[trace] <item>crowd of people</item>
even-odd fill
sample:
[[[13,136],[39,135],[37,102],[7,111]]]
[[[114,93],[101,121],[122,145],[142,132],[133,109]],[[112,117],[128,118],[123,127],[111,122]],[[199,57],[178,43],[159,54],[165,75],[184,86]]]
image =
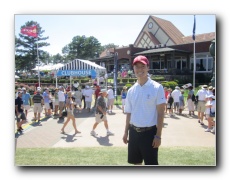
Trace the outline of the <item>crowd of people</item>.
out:
[[[61,129],[61,133],[65,133],[64,129],[71,119],[76,134],[81,132],[77,129],[75,121],[74,112],[78,113],[82,113],[82,109],[86,109],[86,112],[93,112],[93,107],[97,113],[103,114],[103,120],[105,124],[107,131],[107,135],[112,135],[113,133],[108,130],[108,125],[105,113],[102,110],[102,108],[106,109],[106,113],[111,114],[113,109],[114,101],[114,94],[112,86],[107,86],[107,89],[101,89],[101,86],[95,83],[93,86],[85,85],[80,86],[82,87],[75,88],[71,91],[67,88],[60,86],[52,93],[48,88],[37,87],[34,95],[32,96],[28,93],[25,87],[17,89],[15,96],[15,114],[17,122],[17,132],[21,133],[23,130],[22,125],[28,121],[27,117],[29,110],[33,105],[33,109],[34,117],[31,121],[41,122],[42,112],[44,112],[46,118],[51,118],[49,117],[67,118],[62,128]],[[97,124],[93,126],[95,128],[100,121],[98,121],[98,116],[99,115],[95,114],[96,122]],[[105,105],[101,106],[101,97],[104,97]],[[91,133],[91,135],[95,135],[96,134]],[[123,98],[125,98],[124,95],[123,93]]]
[[[197,111],[197,113],[198,123],[203,126],[204,124],[204,119],[208,120],[208,128],[204,130],[206,131],[204,132],[215,132],[215,113],[216,109],[215,96],[215,90],[216,89],[211,86],[204,85],[198,90],[196,94],[195,93],[191,84],[188,88],[187,86],[188,91],[188,95],[186,98],[186,102],[185,100],[184,93],[184,89],[180,89],[180,87],[176,86],[174,90],[170,88],[165,87],[164,89],[166,102],[165,109],[165,114],[169,113],[169,116],[172,117],[176,115],[176,114],[181,115],[182,115],[183,110],[187,107],[189,116],[195,116],[195,111]]]

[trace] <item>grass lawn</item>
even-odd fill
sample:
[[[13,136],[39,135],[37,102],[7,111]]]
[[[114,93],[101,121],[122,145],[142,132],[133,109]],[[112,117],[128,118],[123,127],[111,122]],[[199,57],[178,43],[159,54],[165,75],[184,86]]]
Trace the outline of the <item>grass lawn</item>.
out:
[[[75,148],[17,148],[15,155],[15,165],[18,166],[134,166],[127,163],[127,147],[77,147]],[[159,150],[159,164],[162,166],[216,166],[216,155],[214,147],[161,147]]]

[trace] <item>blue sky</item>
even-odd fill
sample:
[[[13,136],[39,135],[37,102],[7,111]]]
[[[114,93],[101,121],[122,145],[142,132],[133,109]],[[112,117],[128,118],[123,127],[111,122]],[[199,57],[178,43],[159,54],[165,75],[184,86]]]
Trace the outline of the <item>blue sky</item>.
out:
[[[42,49],[54,55],[61,52],[62,48],[70,42],[74,36],[81,35],[79,36],[85,35],[86,37],[93,36],[103,45],[113,43],[121,47],[122,45],[126,46],[130,44],[133,44],[144,25],[150,15],[15,15],[15,33],[17,37],[20,32],[20,28],[28,21],[35,21],[39,23],[43,30],[46,30],[43,34],[45,37],[48,36],[47,42],[51,45]],[[154,15],[154,16],[170,21],[186,36],[192,35],[192,33],[194,18],[193,13],[188,15]],[[207,15],[196,15],[196,34],[208,33],[216,31],[216,16],[212,14]]]

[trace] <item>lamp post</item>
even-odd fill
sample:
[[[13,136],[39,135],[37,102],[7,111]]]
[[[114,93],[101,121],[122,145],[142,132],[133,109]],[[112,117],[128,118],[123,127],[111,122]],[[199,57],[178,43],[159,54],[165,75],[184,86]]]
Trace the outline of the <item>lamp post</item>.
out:
[[[214,88],[215,86],[215,38],[214,41],[213,39],[209,48],[209,51],[211,55],[213,58],[213,76],[211,80],[211,84]]]
[[[118,54],[116,51],[114,54],[114,95],[117,101],[117,70],[118,66],[117,68],[118,65],[118,61],[117,63],[118,58]]]

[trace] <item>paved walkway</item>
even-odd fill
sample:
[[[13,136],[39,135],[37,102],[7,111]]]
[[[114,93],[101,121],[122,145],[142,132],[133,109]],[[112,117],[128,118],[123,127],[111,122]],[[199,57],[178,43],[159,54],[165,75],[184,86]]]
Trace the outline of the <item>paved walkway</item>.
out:
[[[74,130],[71,121],[67,126],[65,130],[66,134],[61,134],[60,130],[63,125],[65,119],[63,120],[54,117],[48,118],[43,118],[40,124],[31,121],[33,117],[32,107],[28,114],[28,122],[23,125],[24,131],[22,134],[15,133],[16,145],[17,148],[55,147],[82,147],[115,146],[126,147],[122,140],[125,124],[126,116],[119,107],[113,109],[113,113],[108,115],[108,119],[109,129],[115,134],[112,136],[106,136],[106,131],[103,123],[99,124],[96,130],[98,137],[96,138],[90,135],[90,132],[95,121],[93,112],[88,113],[84,110],[80,113],[75,114],[77,127],[82,133],[74,135]],[[204,121],[205,125],[201,126],[197,121],[197,116],[191,117],[184,115],[176,115],[172,118],[165,114],[164,127],[162,133],[162,143],[161,147],[172,146],[195,146],[216,147],[216,138],[215,133],[205,132],[204,133],[204,129],[207,128],[207,120]],[[184,110],[184,114],[188,114],[188,112]],[[42,113],[43,117],[45,115]]]

